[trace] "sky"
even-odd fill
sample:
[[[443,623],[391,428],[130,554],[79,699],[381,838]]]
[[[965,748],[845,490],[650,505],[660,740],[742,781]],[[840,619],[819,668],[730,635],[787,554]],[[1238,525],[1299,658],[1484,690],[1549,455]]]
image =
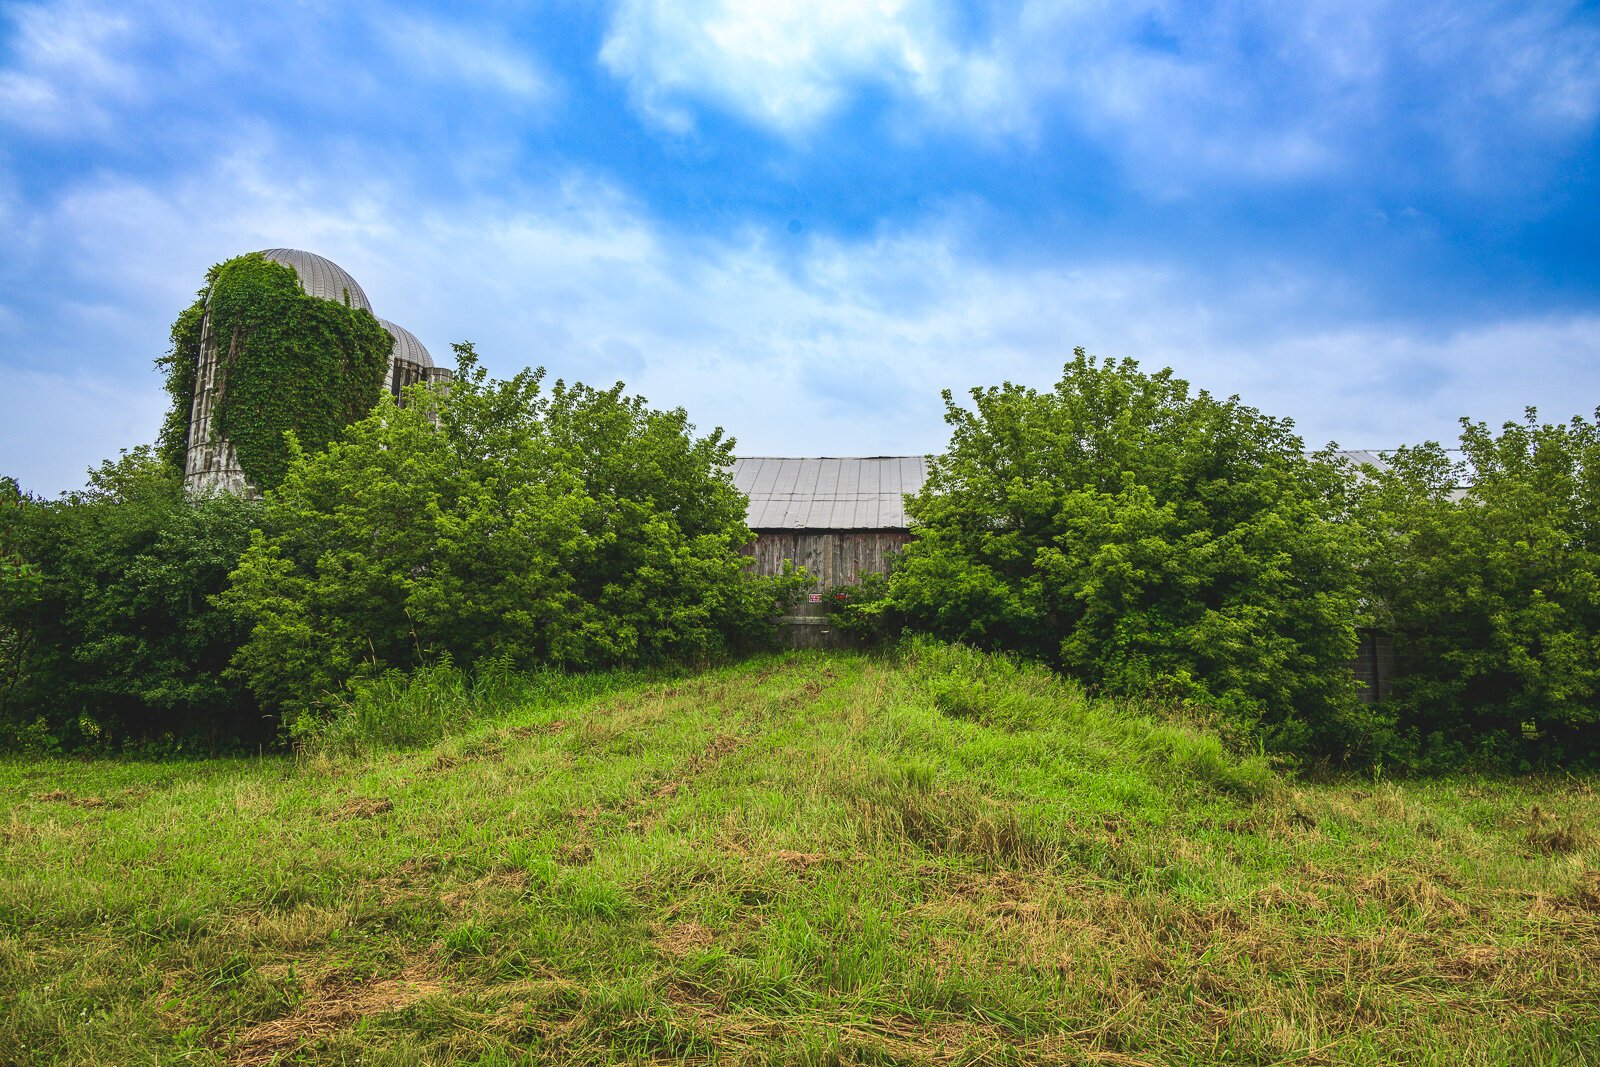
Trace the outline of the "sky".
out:
[[[1546,420],[1593,415],[1600,398],[1600,5],[1376,0],[953,3],[940,0],[554,0],[476,5],[4,0],[0,17],[0,472],[45,495],[82,486],[86,468],[155,437],[166,403],[155,361],[210,265],[258,248],[297,247],[330,257],[359,279],[378,314],[412,330],[444,365],[452,342],[471,339],[493,375],[543,365],[551,376],[628,389],[734,436],[741,455],[869,455],[938,452],[947,440],[940,392],[1010,381],[1048,388],[1076,345],[1102,357],[1130,357],[1295,422],[1308,444],[1377,449],[1454,436],[1460,416],[1500,423],[1535,405]]]

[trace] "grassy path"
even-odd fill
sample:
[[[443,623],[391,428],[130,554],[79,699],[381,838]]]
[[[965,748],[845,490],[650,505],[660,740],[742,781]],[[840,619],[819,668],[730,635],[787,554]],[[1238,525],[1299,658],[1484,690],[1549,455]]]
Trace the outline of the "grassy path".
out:
[[[955,650],[925,649],[901,663],[847,655],[770,658],[563,707],[518,710],[424,750],[335,759],[0,763],[0,1063],[118,1064],[676,1062],[1067,1063],[1600,1063],[1600,852],[1593,780],[1313,785],[1286,783],[1202,733],[1082,696],[1066,684]]]

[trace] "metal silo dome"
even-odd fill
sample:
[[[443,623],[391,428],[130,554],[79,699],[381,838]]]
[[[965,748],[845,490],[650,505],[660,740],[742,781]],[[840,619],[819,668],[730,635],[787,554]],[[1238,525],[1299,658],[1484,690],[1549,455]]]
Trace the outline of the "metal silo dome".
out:
[[[387,330],[394,339],[394,343],[391,353],[391,360],[409,362],[431,370],[435,365],[428,351],[411,332],[383,318],[378,318],[379,324]]]
[[[324,257],[297,249],[275,248],[260,251],[261,256],[295,270],[305,292],[309,295],[372,312],[371,304],[358,282],[339,265]]]

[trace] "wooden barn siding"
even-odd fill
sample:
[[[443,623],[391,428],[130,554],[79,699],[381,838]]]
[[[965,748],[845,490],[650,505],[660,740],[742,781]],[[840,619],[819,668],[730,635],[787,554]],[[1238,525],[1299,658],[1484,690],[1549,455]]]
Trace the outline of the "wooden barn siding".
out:
[[[841,585],[854,584],[860,574],[886,571],[888,555],[905,545],[911,536],[904,530],[789,531],[758,530],[756,541],[746,550],[755,556],[757,576],[780,575],[785,560],[792,560],[796,566],[804,567],[816,580],[816,588],[820,591]]]
[[[745,550],[754,557],[757,576],[781,575],[786,560],[806,569],[814,578],[813,590],[824,593],[836,586],[854,584],[860,575],[887,570],[889,555],[911,540],[905,530],[757,530],[757,540]],[[848,648],[853,642],[827,624],[827,604],[801,600],[781,622],[781,633],[786,643],[795,648]]]

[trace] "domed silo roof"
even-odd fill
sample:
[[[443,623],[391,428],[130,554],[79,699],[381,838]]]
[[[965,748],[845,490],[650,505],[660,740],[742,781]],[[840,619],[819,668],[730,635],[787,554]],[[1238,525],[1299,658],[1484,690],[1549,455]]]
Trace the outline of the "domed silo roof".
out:
[[[431,370],[435,365],[428,351],[411,332],[383,318],[378,318],[378,322],[393,336],[395,342],[391,352],[391,360],[403,360]]]
[[[275,248],[260,251],[261,255],[270,260],[290,267],[295,270],[306,294],[372,312],[371,304],[358,282],[339,265],[324,257],[297,249]]]

